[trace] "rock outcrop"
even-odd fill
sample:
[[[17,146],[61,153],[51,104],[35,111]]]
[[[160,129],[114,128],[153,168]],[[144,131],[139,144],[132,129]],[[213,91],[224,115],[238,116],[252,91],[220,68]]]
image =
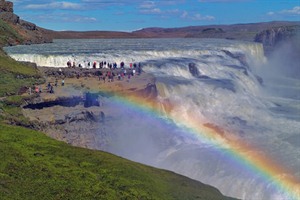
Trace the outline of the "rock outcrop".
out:
[[[41,43],[52,42],[52,38],[47,34],[49,31],[45,29],[41,28],[30,22],[23,20],[17,15],[13,13],[13,3],[8,1],[2,0],[0,0],[0,19],[6,22],[7,23],[18,33],[19,37],[16,39],[13,38],[8,40],[9,42],[10,43],[6,45],[26,44]]]
[[[286,42],[290,41],[295,37],[300,34],[300,25],[295,25],[293,26],[285,26],[275,27],[262,31],[256,35],[254,41],[257,42],[262,43],[267,51],[272,51],[276,46],[282,42]]]
[[[27,30],[31,31],[38,30],[37,26],[34,24],[33,23],[22,20],[19,21],[20,26]]]
[[[13,13],[13,2],[6,1],[4,0],[0,0],[0,12],[9,12]]]
[[[2,19],[2,20],[11,24],[16,24],[20,23],[20,19],[19,16],[18,16],[11,12],[0,12],[0,19]]]
[[[69,105],[63,105],[59,100],[55,100],[51,102],[42,102],[35,104],[31,104],[24,107],[23,112],[32,122],[34,125],[34,129],[40,130],[44,132],[51,137],[65,142],[73,145],[93,149],[105,149],[107,137],[107,133],[106,131],[108,128],[105,122],[105,113],[103,112],[104,108],[97,106],[85,107],[82,102],[76,105],[71,106]],[[71,96],[70,98],[71,102],[73,99]],[[106,120],[108,123],[110,122]]]

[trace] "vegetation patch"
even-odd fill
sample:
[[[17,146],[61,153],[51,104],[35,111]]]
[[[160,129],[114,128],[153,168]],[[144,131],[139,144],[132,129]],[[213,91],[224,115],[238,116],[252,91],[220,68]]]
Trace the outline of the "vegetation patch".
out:
[[[15,29],[1,19],[0,20],[0,46],[6,45],[10,43],[12,41],[19,41],[21,42],[23,40],[21,36],[15,31]]]
[[[206,199],[226,199],[217,189],[168,171],[156,169],[126,160],[108,153],[80,148],[70,146],[64,143],[49,138],[39,132],[24,128],[0,124],[0,157],[1,161],[0,166],[0,191],[1,199],[96,199]]]
[[[41,76],[37,68],[35,68],[31,66],[20,63],[12,59],[5,55],[0,55],[0,96],[13,95],[18,94],[20,90],[20,88],[27,88],[34,85],[35,84],[40,84],[44,82],[44,80]]]

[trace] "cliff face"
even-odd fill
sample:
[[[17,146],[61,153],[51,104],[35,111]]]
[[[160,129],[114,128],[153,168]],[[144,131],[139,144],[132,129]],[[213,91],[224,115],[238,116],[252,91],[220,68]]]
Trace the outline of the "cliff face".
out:
[[[300,34],[300,25],[296,25],[294,26],[287,26],[275,27],[262,31],[256,35],[254,41],[257,42],[262,43],[267,50],[271,50],[277,45],[282,42],[286,42],[290,41],[295,37]]]
[[[13,10],[13,3],[11,2],[7,2],[4,0],[0,0],[0,12],[11,12],[12,14]]]
[[[47,30],[41,28],[32,23],[26,21],[21,19],[20,18],[19,16],[13,13],[13,3],[8,1],[2,0],[0,0],[0,21],[2,20],[3,21],[9,25],[11,30],[12,28],[14,32],[15,32],[14,37],[10,36],[7,36],[6,41],[2,42],[1,41],[2,45],[6,45],[27,44],[40,43],[51,42],[52,38],[46,35]],[[7,30],[3,30],[4,32]],[[3,35],[5,34],[0,33]]]

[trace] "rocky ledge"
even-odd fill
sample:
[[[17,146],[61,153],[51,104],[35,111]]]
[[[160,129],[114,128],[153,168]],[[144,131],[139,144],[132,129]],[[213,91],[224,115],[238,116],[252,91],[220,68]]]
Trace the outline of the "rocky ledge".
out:
[[[297,40],[298,42],[300,35],[300,24],[296,25],[285,26],[273,27],[262,31],[255,36],[254,41],[257,42],[262,43],[267,54],[275,49],[279,44],[284,43],[288,43],[292,42],[293,43]]]
[[[115,80],[112,82],[104,81],[101,76],[106,73],[108,69],[96,69],[62,68],[61,70],[57,68],[49,68],[43,67],[39,68],[46,78],[46,83],[42,85],[36,85],[31,88],[31,92],[28,90],[26,95],[37,95],[29,102],[23,106],[23,114],[27,117],[35,124],[35,128],[44,132],[51,137],[68,143],[72,145],[93,149],[98,149],[105,150],[107,144],[111,136],[108,132],[114,125],[114,120],[120,115],[119,111],[111,107],[107,106],[111,99],[114,95],[129,96],[138,96],[139,98],[156,99],[157,93],[154,77],[149,74],[143,73],[134,76],[129,79],[126,77],[122,80]],[[49,85],[53,87],[53,93],[49,93]],[[62,84],[64,79],[64,86]]]

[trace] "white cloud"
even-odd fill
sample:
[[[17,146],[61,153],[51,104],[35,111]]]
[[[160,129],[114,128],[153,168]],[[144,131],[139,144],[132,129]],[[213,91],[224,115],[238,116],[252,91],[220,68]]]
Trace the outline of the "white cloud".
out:
[[[296,6],[291,9],[287,9],[275,12],[276,11],[271,11],[267,13],[265,13],[269,16],[280,16],[278,15],[285,16],[295,16],[299,17],[300,13],[300,6]]]
[[[183,18],[187,18],[188,16],[188,12],[187,11],[183,11],[183,12],[180,17]]]
[[[26,6],[25,7],[25,8],[30,9],[71,9],[76,10],[81,8],[81,5],[76,3],[67,2],[61,1],[63,2],[55,2],[43,4],[30,4]]]
[[[46,23],[53,22],[58,22],[56,21],[63,22],[76,22],[76,23],[80,22],[89,23],[93,23],[98,21],[97,19],[93,17],[89,17],[80,15],[73,15],[62,13],[59,13],[57,14],[37,15],[30,16],[36,20],[43,22],[48,22]]]
[[[278,12],[282,14],[293,15],[300,15],[300,6],[295,6],[295,7],[289,10],[285,10]]]
[[[140,4],[139,5],[140,10],[139,12],[143,14],[160,14],[162,13],[161,9],[157,7],[156,3],[153,1],[145,1]]]
[[[205,16],[200,15],[202,14],[195,14],[191,19],[198,21],[210,21],[215,19],[215,17],[207,15]]]
[[[160,14],[163,12],[158,8],[155,8],[151,9],[144,9],[140,10],[141,13],[146,14]]]
[[[151,1],[146,1],[140,4],[140,8],[145,9],[150,9],[155,7],[155,5],[156,7],[155,2]]]
[[[77,22],[95,22],[98,20],[96,18],[92,17],[87,17],[80,16],[76,17],[70,20]]]
[[[215,20],[215,17],[214,16],[206,15],[204,16],[198,13],[191,15],[186,11],[183,11],[183,12],[180,17],[186,19],[197,21],[210,21]]]
[[[250,0],[198,0],[198,1],[203,3],[218,2],[239,2],[252,1]]]

